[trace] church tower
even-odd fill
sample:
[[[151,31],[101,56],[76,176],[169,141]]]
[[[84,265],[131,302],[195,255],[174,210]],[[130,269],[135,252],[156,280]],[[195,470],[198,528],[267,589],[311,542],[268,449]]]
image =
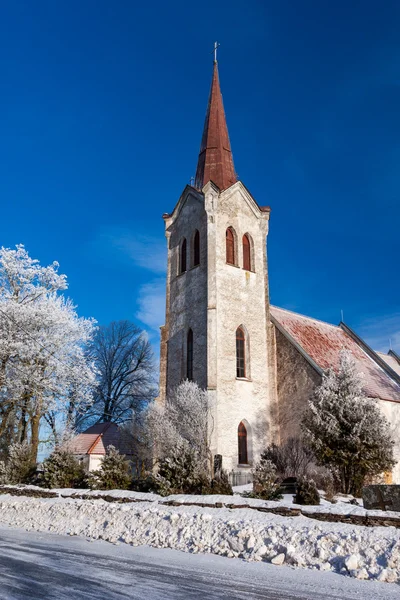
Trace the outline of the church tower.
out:
[[[212,453],[222,455],[224,470],[248,471],[266,444],[276,440],[276,403],[274,357],[270,322],[266,242],[270,212],[269,207],[260,206],[237,177],[234,166],[220,87],[217,61],[215,59],[211,87],[194,184],[185,188],[172,213],[163,215],[168,248],[168,259],[165,325],[161,329],[160,386],[160,402],[184,379],[190,379],[209,392],[213,407]]]

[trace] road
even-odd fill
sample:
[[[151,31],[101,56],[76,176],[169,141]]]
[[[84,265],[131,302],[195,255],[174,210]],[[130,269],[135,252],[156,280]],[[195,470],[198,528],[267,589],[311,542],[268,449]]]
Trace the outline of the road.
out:
[[[122,600],[126,599],[157,600],[227,599],[304,600],[318,599],[331,600],[354,600],[367,599],[382,600],[400,598],[400,590],[398,585],[358,581],[331,573],[294,569],[262,563],[252,563],[210,555],[187,554],[171,550],[142,547],[135,548],[125,544],[115,545],[100,541],[91,541],[81,538],[53,535],[8,528],[0,528],[0,600]]]

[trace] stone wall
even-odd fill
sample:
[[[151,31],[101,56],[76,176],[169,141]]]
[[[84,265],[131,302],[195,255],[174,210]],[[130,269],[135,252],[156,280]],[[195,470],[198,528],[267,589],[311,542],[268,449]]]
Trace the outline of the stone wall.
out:
[[[302,413],[307,406],[307,403],[313,393],[314,388],[321,383],[321,376],[308,362],[288,339],[275,327],[276,351],[277,379],[278,406],[279,414],[280,441],[283,442],[291,437],[298,437],[300,433],[300,425]]]
[[[211,241],[211,230],[212,226],[214,248],[209,247],[209,260],[215,266],[209,274],[209,329],[208,350],[211,361],[209,372],[209,387],[216,390],[216,433],[214,437],[214,453],[222,454],[224,469],[247,469],[238,465],[238,426],[242,420],[247,430],[249,464],[254,463],[265,446],[272,441],[273,436],[271,422],[273,418],[270,397],[268,342],[269,307],[266,249],[269,214],[261,211],[242,184],[238,183],[219,194],[210,187],[206,190],[206,208],[209,219],[209,245]],[[241,325],[246,332],[247,367],[246,377],[241,379],[236,378],[236,330]],[[232,226],[236,237],[236,265],[226,264],[226,229]],[[246,233],[250,236],[252,252],[252,271],[243,270],[242,238]]]
[[[161,357],[165,364],[164,388],[167,393],[176,387],[186,377],[187,337],[190,328],[193,332],[193,378],[202,389],[207,387],[207,216],[205,212],[203,195],[187,189],[171,217],[165,218],[168,245],[167,301],[166,314],[166,322],[163,332],[163,343],[167,346],[161,347]],[[179,274],[179,260],[180,246],[184,237],[187,242],[187,271]],[[193,266],[193,251],[192,247],[193,237],[196,230],[200,232],[200,265]]]

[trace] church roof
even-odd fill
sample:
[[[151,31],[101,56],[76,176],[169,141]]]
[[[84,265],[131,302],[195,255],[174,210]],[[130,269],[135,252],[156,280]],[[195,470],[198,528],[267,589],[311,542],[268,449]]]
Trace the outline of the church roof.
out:
[[[210,181],[217,185],[221,191],[228,188],[238,180],[235,172],[225,115],[219,80],[218,67],[217,61],[214,61],[213,75],[207,110],[201,144],[197,167],[195,181],[195,188],[201,190]]]
[[[77,435],[71,442],[71,449],[73,453],[81,455],[86,454],[92,454],[105,455],[108,447],[112,445],[118,449],[123,454],[128,454],[130,453],[129,449],[122,442],[121,435],[118,427],[115,423],[106,422],[102,423],[97,423],[82,433]]]
[[[377,352],[377,353],[394,371],[400,375],[400,357],[397,356],[393,351],[389,351],[388,355],[382,352]]]
[[[306,316],[273,306],[270,309],[273,323],[297,348],[320,373],[330,367],[337,369],[339,364],[339,354],[342,349],[348,350],[354,358],[359,372],[364,374],[364,391],[370,397],[391,401],[400,402],[400,378],[396,379],[396,373],[389,374],[390,364],[387,372],[384,367],[385,364],[376,352],[372,350],[345,325],[336,326]]]

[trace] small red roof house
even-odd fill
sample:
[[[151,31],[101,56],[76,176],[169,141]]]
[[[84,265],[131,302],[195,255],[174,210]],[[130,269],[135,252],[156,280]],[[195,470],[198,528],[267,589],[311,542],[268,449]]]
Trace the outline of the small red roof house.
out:
[[[105,422],[103,423],[98,423],[90,427],[85,431],[74,437],[70,444],[71,449],[74,455],[82,461],[87,472],[98,470],[109,446],[114,446],[130,460],[132,451],[123,439],[119,427],[115,423]]]
[[[270,306],[271,320],[275,330],[276,360],[276,382],[278,403],[277,410],[281,441],[299,435],[302,414],[315,387],[321,383],[323,373],[329,368],[337,369],[339,362],[339,356],[342,349],[349,351],[356,363],[357,369],[364,376],[364,391],[366,395],[379,401],[379,406],[393,428],[395,443],[395,456],[397,464],[392,473],[393,481],[400,481],[400,442],[398,433],[400,429],[400,357],[392,350],[387,354],[376,352],[342,321],[339,325],[334,325],[281,308]]]

